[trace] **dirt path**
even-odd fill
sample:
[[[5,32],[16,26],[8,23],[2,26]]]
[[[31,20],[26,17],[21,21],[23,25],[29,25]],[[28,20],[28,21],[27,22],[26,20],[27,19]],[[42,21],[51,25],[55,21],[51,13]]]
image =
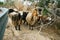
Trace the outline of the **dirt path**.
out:
[[[56,35],[58,34],[53,33],[53,30],[52,32],[51,30],[47,31],[49,30],[47,29],[39,33],[40,32],[36,29],[32,30],[28,30],[30,29],[25,25],[22,25],[21,27],[21,31],[17,31],[12,27],[6,28],[3,40],[60,40],[60,36]],[[51,32],[49,34],[49,31],[51,31]]]

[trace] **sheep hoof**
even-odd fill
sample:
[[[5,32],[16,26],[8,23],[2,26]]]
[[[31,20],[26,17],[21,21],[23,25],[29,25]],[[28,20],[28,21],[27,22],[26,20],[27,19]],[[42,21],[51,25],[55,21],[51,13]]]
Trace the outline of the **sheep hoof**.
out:
[[[21,29],[20,28],[20,24],[18,27],[19,32]]]
[[[28,28],[31,29],[31,27]]]
[[[21,29],[17,29],[20,31],[21,31]]]
[[[20,26],[15,26],[15,29],[20,31],[20,29],[21,31]]]
[[[34,28],[30,29],[33,30],[33,29]]]
[[[17,26],[15,26],[16,31],[17,30]]]
[[[29,27],[30,30],[33,30],[33,27]]]

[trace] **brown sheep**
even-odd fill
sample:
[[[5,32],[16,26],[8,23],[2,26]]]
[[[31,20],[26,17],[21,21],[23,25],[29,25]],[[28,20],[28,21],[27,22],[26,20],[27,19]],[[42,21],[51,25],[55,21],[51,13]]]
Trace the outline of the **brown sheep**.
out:
[[[33,31],[33,27],[36,22],[38,18],[36,17],[38,17],[37,10],[35,9],[33,9],[32,12],[29,12],[26,18],[27,23],[28,21],[29,29],[32,29]],[[30,26],[31,26],[31,27],[30,28]]]

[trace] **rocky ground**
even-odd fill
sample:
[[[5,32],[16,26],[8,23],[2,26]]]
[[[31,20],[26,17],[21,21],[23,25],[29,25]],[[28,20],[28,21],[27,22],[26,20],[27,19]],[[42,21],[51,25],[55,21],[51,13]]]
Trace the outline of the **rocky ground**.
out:
[[[39,30],[35,29],[33,30],[29,30],[28,26],[24,25],[21,25],[21,31],[18,31],[17,29],[17,31],[13,28],[15,27],[10,27],[6,28],[3,40],[60,40],[60,30],[58,31],[52,27],[50,27],[43,29],[40,33]]]

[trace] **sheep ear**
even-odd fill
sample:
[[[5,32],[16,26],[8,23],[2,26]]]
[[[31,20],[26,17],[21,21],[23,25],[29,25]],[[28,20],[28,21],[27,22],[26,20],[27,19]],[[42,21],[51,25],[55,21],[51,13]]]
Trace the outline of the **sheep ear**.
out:
[[[9,15],[12,11],[13,12],[15,11],[13,9],[9,9],[8,12]]]

